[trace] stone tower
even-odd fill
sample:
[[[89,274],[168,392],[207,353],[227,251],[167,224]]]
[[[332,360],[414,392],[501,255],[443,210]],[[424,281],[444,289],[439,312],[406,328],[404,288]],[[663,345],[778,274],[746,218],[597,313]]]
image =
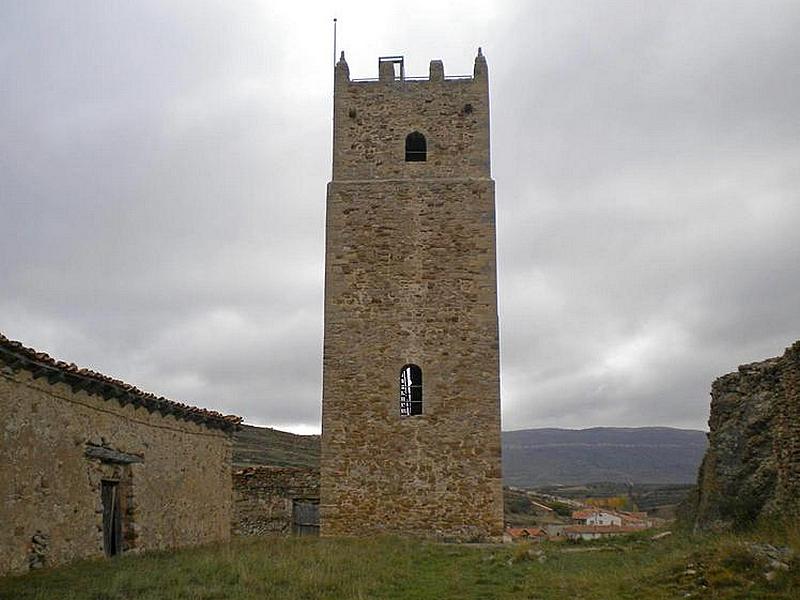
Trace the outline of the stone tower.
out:
[[[431,61],[429,79],[406,79],[402,57],[380,58],[378,80],[351,80],[344,54],[335,67],[333,177],[328,186],[327,203],[320,516],[322,535],[365,535],[383,532],[457,540],[493,539],[503,534],[500,428],[499,364],[496,274],[494,185],[490,171],[488,71],[485,59],[479,49],[472,76],[445,79],[441,61]]]

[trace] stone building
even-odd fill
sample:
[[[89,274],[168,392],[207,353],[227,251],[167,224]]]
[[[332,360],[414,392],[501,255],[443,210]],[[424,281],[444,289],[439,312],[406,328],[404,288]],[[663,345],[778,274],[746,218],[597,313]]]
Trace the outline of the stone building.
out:
[[[335,68],[333,174],[327,193],[325,308],[320,511],[322,535],[367,535],[384,532],[456,540],[502,539],[503,529],[500,429],[499,362],[496,281],[494,184],[490,169],[488,70],[480,49],[471,76],[445,78],[442,61],[431,61],[428,79],[406,78],[402,56],[380,58],[378,80],[351,80],[343,54]]]
[[[0,335],[0,414],[4,415],[0,435],[0,574],[64,563],[76,559],[150,549],[168,548],[229,539],[231,518],[231,436],[241,419],[180,404],[144,392],[120,381],[53,359]]]
[[[260,535],[282,536],[289,535],[319,535],[319,470],[311,467],[290,467],[266,465],[259,465],[236,470],[233,475],[233,515],[232,534],[245,536]]]

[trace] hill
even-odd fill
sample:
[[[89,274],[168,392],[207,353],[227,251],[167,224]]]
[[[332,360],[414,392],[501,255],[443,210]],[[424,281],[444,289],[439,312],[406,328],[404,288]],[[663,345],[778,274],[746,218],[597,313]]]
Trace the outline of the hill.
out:
[[[503,432],[503,463],[505,484],[520,487],[583,484],[592,482],[651,483],[692,483],[696,480],[697,470],[707,445],[706,435],[703,431],[659,428],[598,428],[579,430],[555,429],[533,429]],[[234,443],[234,465],[238,467],[260,464],[287,466],[319,466],[320,436],[298,435],[273,429],[245,425],[236,433]]]
[[[557,429],[533,429],[503,432],[503,458],[504,482],[508,485],[523,487],[580,484],[589,482],[676,483],[692,483],[696,480],[697,470],[707,446],[706,434],[702,431],[657,427],[640,428],[595,428],[579,430]]]
[[[264,464],[281,466],[304,467],[318,467],[320,452],[320,435],[299,435],[270,428],[243,425],[240,431],[236,432],[234,438],[233,461],[234,467],[243,467]]]

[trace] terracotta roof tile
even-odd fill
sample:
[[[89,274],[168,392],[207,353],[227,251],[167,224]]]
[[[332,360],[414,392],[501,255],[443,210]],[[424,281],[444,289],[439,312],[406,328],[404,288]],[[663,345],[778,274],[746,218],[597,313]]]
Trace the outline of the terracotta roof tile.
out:
[[[582,510],[573,511],[572,515],[571,515],[573,519],[586,519],[593,516],[598,514],[600,511],[597,509],[586,509]]]
[[[132,385],[89,369],[83,369],[74,364],[54,359],[45,353],[26,347],[21,342],[10,340],[0,333],[0,363],[4,363],[7,369],[17,370],[22,369],[32,372],[35,377],[47,377],[51,384],[61,380],[75,389],[84,389],[90,394],[99,394],[108,400],[115,399],[123,405],[129,403],[143,407],[150,412],[159,412],[164,415],[171,414],[177,418],[199,423],[208,427],[232,431],[238,428],[243,418],[233,415],[223,415],[217,412],[179,403],[141,390]]]
[[[513,538],[536,537],[541,537],[547,535],[545,531],[540,528],[535,527],[521,528],[517,528],[507,527],[506,532]]]

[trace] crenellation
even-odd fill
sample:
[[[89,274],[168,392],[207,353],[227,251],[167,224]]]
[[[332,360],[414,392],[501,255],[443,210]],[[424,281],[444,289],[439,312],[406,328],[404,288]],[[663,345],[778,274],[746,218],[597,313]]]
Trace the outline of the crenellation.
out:
[[[429,82],[441,82],[445,79],[444,75],[444,71],[443,62],[440,60],[431,60],[429,68]]]
[[[393,62],[381,62],[379,67],[386,72],[377,80],[350,81],[347,64],[342,57],[336,67],[334,102],[334,180],[446,178],[490,178],[488,71],[484,57],[480,54],[476,59],[474,77],[458,78],[445,78],[441,61],[432,61],[429,79],[414,80],[395,78]],[[402,141],[407,134],[415,130],[423,133],[428,141],[428,160],[407,165],[404,160]]]
[[[384,61],[379,61],[379,69],[378,78],[380,82],[385,83],[394,82],[396,79],[395,68],[393,63]]]

